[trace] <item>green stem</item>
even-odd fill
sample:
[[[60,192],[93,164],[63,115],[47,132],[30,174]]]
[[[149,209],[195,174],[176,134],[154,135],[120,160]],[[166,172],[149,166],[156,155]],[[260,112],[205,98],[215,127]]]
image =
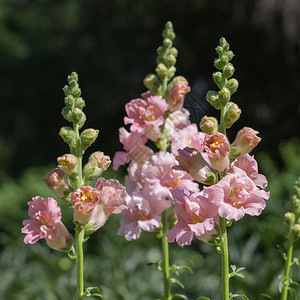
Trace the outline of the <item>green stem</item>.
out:
[[[284,279],[284,285],[281,297],[281,300],[287,300],[288,290],[289,289],[290,273],[292,259],[293,247],[293,239],[290,237],[288,241],[288,245],[287,256],[285,262],[284,276],[283,281]]]
[[[76,257],[77,275],[77,300],[81,300],[83,299],[84,287],[83,266],[83,246],[84,232],[84,228],[81,226],[76,226],[75,239],[77,253]]]
[[[161,236],[162,241],[163,261],[163,269],[164,295],[164,300],[171,300],[170,280],[169,267],[169,246],[167,238],[164,234],[168,231],[168,230],[167,210],[162,213],[162,227],[161,232],[162,238]]]
[[[76,147],[75,154],[78,160],[78,170],[79,172],[77,182],[77,188],[81,187],[83,183],[82,176],[82,151],[80,148],[80,140],[78,124],[73,124],[73,126],[76,136]]]
[[[220,127],[220,132],[224,134],[225,136],[226,134],[226,129],[224,125],[224,119],[226,111],[226,106],[222,108],[221,109]]]
[[[222,259],[222,300],[228,300],[229,298],[229,263],[228,244],[227,233],[226,224],[226,220],[222,218],[220,218],[221,239],[221,243],[220,247]]]

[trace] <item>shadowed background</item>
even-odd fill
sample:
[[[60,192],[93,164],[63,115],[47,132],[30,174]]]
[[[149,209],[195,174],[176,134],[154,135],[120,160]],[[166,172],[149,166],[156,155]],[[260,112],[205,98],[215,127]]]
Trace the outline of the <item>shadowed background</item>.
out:
[[[239,88],[232,98],[242,110],[241,118],[229,131],[231,142],[239,129],[246,125],[260,131],[262,141],[254,152],[261,161],[261,169],[270,177],[270,190],[274,186],[270,204],[260,225],[256,224],[260,219],[246,219],[232,234],[232,258],[239,265],[241,256],[250,274],[247,280],[236,282],[233,289],[241,289],[252,299],[260,299],[260,293],[265,292],[275,295],[282,262],[275,245],[283,242],[280,233],[285,201],[296,177],[300,173],[299,158],[300,148],[299,137],[300,48],[300,6],[297,0],[250,1],[242,0],[219,1],[199,0],[174,1],[78,0],[1,0],[0,5],[0,159],[1,167],[0,174],[1,242],[1,263],[6,275],[0,284],[0,289],[3,299],[60,299],[72,297],[72,290],[65,287],[76,283],[68,280],[74,271],[68,260],[61,260],[64,255],[48,250],[43,244],[23,248],[20,236],[21,220],[27,217],[27,203],[34,195],[52,196],[40,181],[55,164],[57,157],[69,151],[58,135],[60,127],[68,124],[59,113],[64,105],[62,88],[67,82],[67,75],[75,70],[79,75],[79,83],[87,106],[83,109],[88,118],[85,127],[100,129],[99,138],[86,155],[98,149],[111,156],[122,148],[118,140],[118,128],[123,126],[124,104],[144,92],[143,77],[155,70],[156,49],[162,42],[161,34],[167,21],[172,21],[176,35],[175,45],[178,50],[177,75],[184,75],[190,83],[193,97],[188,99],[186,106],[190,108],[192,121],[199,122],[203,114],[215,114],[206,110],[205,95],[208,89],[215,89],[211,74],[216,71],[212,64],[216,54],[214,49],[224,35],[236,56],[232,62],[236,70],[234,76],[239,82]],[[149,275],[149,267],[144,262],[159,260],[159,242],[153,242],[150,234],[145,234],[139,242],[126,243],[123,237],[114,236],[118,226],[117,217],[91,238],[87,251],[100,260],[98,270],[102,275],[98,279],[92,259],[86,275],[92,283],[102,281],[108,299],[154,299],[161,291],[160,280],[150,277],[139,283],[139,279]],[[212,247],[196,242],[193,246],[182,250],[174,244],[174,260],[179,261],[189,259],[196,270],[211,265],[211,269],[218,268],[218,257]],[[193,299],[202,294],[218,299],[219,274],[213,274],[208,270],[199,287],[197,275],[187,279],[189,296]],[[27,282],[27,277],[44,278],[44,287],[37,287]],[[255,276],[261,263],[268,260],[269,264],[262,273],[258,283]],[[44,255],[50,256],[58,273],[51,273],[50,262],[41,260]],[[66,284],[57,283],[61,275]],[[143,256],[146,244],[148,259]],[[66,222],[71,222],[71,217],[66,214]],[[14,255],[15,263],[7,257]],[[24,268],[31,263],[35,268]],[[152,286],[158,286],[151,295]],[[112,177],[122,176],[111,172]],[[105,269],[110,272],[107,279]],[[47,294],[40,295],[42,289]],[[114,267],[108,261],[114,261]]]

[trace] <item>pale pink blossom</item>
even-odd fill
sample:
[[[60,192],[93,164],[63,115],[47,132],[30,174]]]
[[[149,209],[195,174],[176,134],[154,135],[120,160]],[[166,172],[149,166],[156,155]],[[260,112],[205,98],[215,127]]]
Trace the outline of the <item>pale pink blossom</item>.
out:
[[[74,207],[75,207],[74,214],[74,222],[77,224],[81,225],[85,225],[90,219],[92,211],[95,207],[99,201],[100,197],[100,194],[98,190],[89,186],[82,186],[71,194],[71,201]]]
[[[235,147],[238,154],[241,155],[245,154],[249,152],[260,142],[261,138],[256,135],[260,132],[254,130],[254,129],[247,127],[245,127],[239,131],[235,140],[232,145],[232,147]]]
[[[227,138],[224,134],[218,132],[211,135],[206,135],[205,140],[205,144],[204,148],[209,158],[211,165],[217,172],[222,173],[223,173],[228,170],[229,166],[229,160],[228,153],[229,155],[230,146],[229,142]]]
[[[253,216],[259,216],[266,205],[265,200],[269,198],[269,193],[259,189],[246,173],[246,172],[239,168],[233,167],[232,173],[229,173],[215,185],[208,187],[204,187],[204,193],[208,195],[212,202],[218,205],[218,214],[223,218],[236,221],[242,218],[246,214]]]
[[[113,161],[113,169],[116,170],[120,167],[118,166],[128,163],[133,160],[141,164],[149,160],[153,152],[150,148],[145,145],[147,141],[147,137],[141,133],[135,132],[129,132],[123,127],[119,129],[119,137],[120,141],[123,145],[125,151],[116,152]]]
[[[257,162],[254,158],[254,156],[250,156],[248,153],[241,156],[234,160],[229,171],[231,172],[233,168],[233,167],[237,167],[245,171],[247,175],[251,178],[256,185],[261,188],[264,189],[268,186],[268,182],[266,178],[263,174],[259,174],[258,171],[258,166]]]
[[[141,173],[142,175],[152,187],[152,193],[161,193],[166,196],[170,196],[170,189],[177,189],[185,190],[198,191],[198,184],[194,182],[192,177],[184,171],[180,170],[174,170],[172,167],[177,164],[175,157],[172,153],[164,152],[158,152],[153,155],[150,162],[143,165]]]
[[[170,112],[174,112],[181,108],[183,105],[185,95],[190,92],[190,87],[185,84],[181,83],[177,83],[179,84],[175,84],[172,88],[167,99],[167,103],[169,104],[169,110]]]
[[[198,150],[199,152],[203,152],[204,148],[205,134],[201,132],[199,132],[196,124],[190,124],[184,128],[175,132],[171,136],[170,141],[171,139],[171,149],[173,154],[177,155],[177,151],[178,149],[182,149],[186,147],[194,148]]]
[[[72,238],[67,229],[61,221],[61,210],[58,205],[56,200],[50,197],[44,198],[37,196],[33,198],[32,197],[32,201],[28,202],[29,207],[28,212],[30,219],[28,220],[24,220],[23,223],[22,233],[26,234],[24,241],[25,244],[33,244],[39,240],[39,239],[44,238],[49,246],[50,247],[56,250],[63,251],[69,251],[72,245]]]
[[[125,109],[128,117],[124,117],[124,124],[132,124],[130,128],[131,131],[137,131],[141,133],[145,133],[146,129],[149,130],[150,128],[157,127],[161,126],[164,122],[164,113],[168,110],[169,106],[165,100],[160,96],[151,96],[144,100],[140,98],[131,100],[130,102],[125,105]]]
[[[204,184],[214,184],[216,179],[212,170],[210,166],[199,151],[193,148],[186,147],[183,149],[178,149],[178,154],[176,158],[179,164],[172,167],[176,170],[181,170],[186,172],[190,174],[195,180]]]
[[[143,189],[138,188],[130,195],[126,199],[126,204],[129,208],[122,212],[123,217],[121,220],[120,227],[118,231],[118,235],[124,235],[127,240],[134,240],[139,238],[142,230],[151,232],[156,230],[160,228],[161,218],[159,214],[171,206],[171,202],[163,197],[159,197],[158,195],[154,195],[150,193],[151,189],[149,185],[145,185]]]
[[[182,246],[190,245],[195,235],[199,239],[203,239],[206,241],[212,238],[216,232],[214,229],[215,223],[218,219],[217,215],[218,209],[216,205],[203,193],[192,193],[189,195],[179,190],[174,190],[172,194],[175,206],[175,210],[178,220],[174,227],[169,232],[165,234],[167,237],[169,242],[173,242],[176,240],[179,246],[184,247]]]

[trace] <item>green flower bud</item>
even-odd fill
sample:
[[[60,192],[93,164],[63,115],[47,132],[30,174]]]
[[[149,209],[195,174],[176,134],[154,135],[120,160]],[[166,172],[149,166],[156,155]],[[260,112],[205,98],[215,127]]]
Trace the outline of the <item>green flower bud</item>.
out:
[[[65,126],[60,129],[59,135],[61,136],[65,143],[66,143],[71,147],[75,147],[76,141],[76,136],[75,132],[71,127],[67,127]]]
[[[225,87],[223,87],[219,93],[219,100],[221,105],[224,106],[227,104],[230,99],[231,94],[229,90]]]
[[[225,85],[226,81],[226,79],[221,72],[218,71],[218,72],[213,73],[213,78],[215,82],[221,90]]]
[[[287,223],[290,224],[294,224],[295,220],[295,215],[293,214],[294,213],[289,212],[285,213],[285,218]]]
[[[222,62],[219,58],[214,60],[214,65],[218,70],[222,70],[224,68],[225,64],[223,63]]]
[[[232,78],[233,79],[229,79],[225,87],[229,90],[231,95],[235,92],[236,92],[237,89],[239,84],[238,85],[238,81],[236,79]]]
[[[173,24],[169,21],[168,21],[165,26],[165,28],[162,35],[163,35],[164,38],[168,38],[172,40],[172,42],[175,38],[175,34],[173,28]]]
[[[220,55],[222,55],[224,52],[223,48],[220,46],[219,46],[215,48],[216,52]]]
[[[65,119],[70,122],[72,122],[72,110],[66,106],[62,109],[61,115],[62,114]]]
[[[83,131],[80,136],[80,140],[81,150],[86,150],[97,138],[99,131],[100,130],[96,130],[91,128]]]
[[[75,108],[73,112],[72,117],[73,122],[77,124],[81,123],[85,116],[82,110],[78,108]]]
[[[161,85],[161,83],[158,77],[154,74],[148,74],[144,79],[144,83],[145,87],[152,91],[154,91],[156,92]]]
[[[75,100],[73,96],[71,95],[67,95],[69,96],[65,97],[65,103],[67,107],[72,108],[75,102]]]
[[[224,124],[225,128],[230,128],[238,119],[240,117],[241,111],[238,106],[234,103],[229,101],[226,107],[227,109],[224,118]]]
[[[166,60],[166,63],[167,67],[170,67],[175,65],[176,63],[176,58],[171,54],[169,55],[168,56]]]
[[[85,101],[80,97],[76,99],[75,102],[75,107],[81,109],[83,109],[85,106]]]
[[[160,63],[159,63],[156,68],[156,72],[160,79],[163,80],[167,77],[167,71],[168,71],[166,66],[164,64]]]
[[[66,85],[65,85],[63,89],[63,91],[66,96],[71,95],[72,95],[72,88]]]
[[[222,63],[224,66],[224,68],[226,64],[227,65],[229,61],[228,57],[226,55],[222,55],[220,59]]]
[[[206,94],[206,99],[211,105],[217,109],[221,109],[222,106],[220,105],[219,96],[218,92],[214,91],[208,91],[207,96]]]
[[[165,38],[163,41],[163,45],[168,48],[172,46],[172,40],[169,38]]]
[[[232,51],[226,51],[225,54],[228,58],[229,61],[233,59],[234,55]]]
[[[159,57],[164,57],[168,50],[166,47],[161,46],[157,48],[157,53]]]
[[[171,50],[170,48],[168,53],[171,54],[175,57],[177,57],[178,53],[178,50],[174,47],[171,48]]]
[[[76,98],[80,96],[81,94],[81,90],[78,86],[76,89],[75,87],[72,91],[72,95]]]
[[[300,224],[295,224],[292,229],[294,234],[294,238],[297,239],[300,237]]]
[[[173,66],[172,66],[168,69],[167,74],[168,79],[170,79],[174,76],[176,72],[176,68]]]
[[[72,72],[71,75],[68,76],[68,82],[70,83],[72,81],[78,82],[78,74],[76,72]]]
[[[200,124],[200,129],[205,133],[209,135],[211,135],[216,132],[218,131],[218,122],[216,118],[212,117],[211,117],[206,116],[202,117]]]
[[[223,36],[220,40],[220,46],[221,46],[223,50],[227,51],[229,49],[229,45],[225,38]]]
[[[223,71],[223,73],[224,77],[228,79],[229,78],[233,75],[235,69],[234,68],[232,64],[230,63],[226,65]]]
[[[69,85],[73,88],[77,87],[78,85],[77,86],[77,81],[73,80],[71,80],[70,82],[69,80]]]

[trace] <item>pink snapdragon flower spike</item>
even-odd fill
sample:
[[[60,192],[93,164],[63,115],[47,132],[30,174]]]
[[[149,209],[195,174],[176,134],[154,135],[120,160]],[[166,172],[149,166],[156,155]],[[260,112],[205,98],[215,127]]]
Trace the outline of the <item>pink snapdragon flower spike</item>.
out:
[[[124,117],[124,124],[132,124],[130,128],[131,131],[136,131],[142,133],[146,133],[155,127],[161,126],[164,122],[164,113],[169,109],[169,104],[160,96],[151,96],[144,100],[139,98],[131,100],[130,102],[125,105],[125,109],[128,117]]]
[[[139,238],[142,230],[152,232],[160,228],[161,218],[159,214],[171,206],[170,200],[165,200],[165,197],[159,197],[150,193],[151,189],[147,184],[142,190],[137,188],[133,193],[126,198],[126,202],[128,209],[122,212],[123,217],[121,220],[120,227],[118,231],[118,235],[124,235],[128,241],[135,240]]]
[[[120,141],[123,145],[125,151],[120,151],[116,152],[113,161],[113,169],[116,170],[118,169],[120,165],[123,165],[131,161],[135,161],[141,164],[149,160],[153,153],[153,151],[148,147],[144,144],[147,142],[147,137],[139,132],[129,132],[123,127],[119,129],[119,137]]]
[[[253,148],[257,146],[257,145],[261,140],[262,139],[256,135],[260,132],[254,130],[254,129],[247,127],[245,127],[239,131],[235,140],[231,146],[236,148],[234,151],[240,155],[246,154],[246,153],[250,152]]]
[[[216,175],[212,171],[210,166],[199,151],[193,148],[186,147],[183,149],[178,149],[178,154],[176,158],[179,164],[172,167],[176,170],[181,170],[186,172],[190,174],[194,179],[201,183],[210,185],[216,183]]]
[[[190,191],[198,191],[198,184],[194,182],[192,177],[184,171],[180,170],[176,170],[172,168],[176,163],[175,157],[172,153],[164,152],[158,152],[153,155],[149,163],[143,165],[141,174],[151,186],[151,194],[159,193],[165,196],[163,197],[171,196],[170,191],[172,189],[180,189]]]
[[[93,210],[99,201],[100,199],[100,194],[98,190],[89,186],[82,186],[71,194],[71,201],[75,208],[74,213],[74,220],[73,218],[74,223],[75,223],[79,225],[85,225],[90,219]]]
[[[256,185],[261,188],[264,189],[268,186],[268,182],[266,178],[263,174],[259,174],[258,171],[258,166],[257,162],[254,158],[254,156],[250,156],[248,153],[241,156],[234,160],[229,171],[232,172],[233,168],[233,167],[237,167],[245,171],[247,175],[251,178]]]
[[[218,172],[222,174],[223,173],[227,171],[229,167],[229,160],[228,153],[229,155],[230,146],[229,142],[227,138],[224,134],[218,132],[211,135],[206,135],[205,140],[205,144],[204,148],[207,153],[210,160],[211,166]]]
[[[169,110],[170,112],[174,112],[180,109],[183,105],[185,95],[190,92],[190,87],[185,84],[179,83],[177,84],[175,84],[172,88],[167,99],[167,103],[169,104]]]
[[[203,132],[199,132],[196,124],[191,124],[180,130],[178,130],[171,135],[171,149],[173,154],[178,155],[177,150],[183,148],[187,146],[191,148],[194,148],[200,152],[203,152],[204,148],[205,136],[206,136]]]
[[[218,208],[208,197],[201,192],[199,193],[192,193],[189,195],[180,190],[171,191],[174,199],[175,206],[175,210],[178,220],[174,227],[169,232],[165,234],[167,237],[169,242],[174,242],[175,239],[179,246],[183,247],[184,246],[190,245],[195,235],[199,239],[209,240],[217,232],[214,230],[215,222],[217,219]]]
[[[204,187],[204,193],[208,195],[212,202],[218,206],[218,214],[223,218],[237,221],[247,214],[252,216],[256,216],[260,215],[266,204],[264,199],[269,199],[269,192],[259,189],[245,171],[234,166],[232,173],[229,173],[215,185],[208,187]]]
[[[25,244],[33,244],[40,239],[44,238],[49,246],[53,249],[61,251],[68,251],[71,249],[73,242],[72,238],[67,229],[61,221],[61,210],[58,205],[56,200],[50,197],[44,198],[37,196],[31,199],[33,200],[27,203],[29,206],[28,213],[31,219],[23,221],[23,227],[21,231],[26,234],[24,241]]]

